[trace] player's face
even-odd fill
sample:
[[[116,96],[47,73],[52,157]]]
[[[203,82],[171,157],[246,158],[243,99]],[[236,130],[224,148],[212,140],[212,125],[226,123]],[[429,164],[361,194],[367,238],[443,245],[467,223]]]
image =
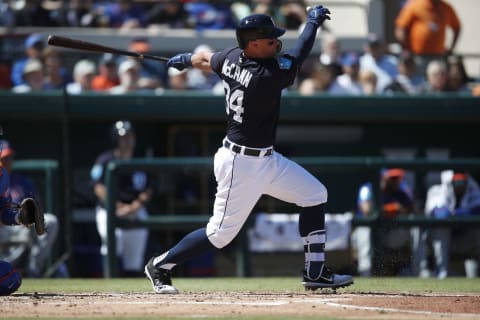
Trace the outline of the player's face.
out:
[[[467,185],[467,181],[458,181],[453,183],[454,191],[456,197],[458,198],[462,198],[465,193]]]
[[[129,154],[133,152],[135,147],[135,135],[130,132],[126,134],[126,135],[118,137],[118,148],[121,152],[125,154]]]
[[[277,54],[281,50],[282,46],[282,42],[278,39],[276,38],[272,38],[274,39],[258,39],[254,41],[254,45],[258,54],[259,58],[267,58],[272,57]]]

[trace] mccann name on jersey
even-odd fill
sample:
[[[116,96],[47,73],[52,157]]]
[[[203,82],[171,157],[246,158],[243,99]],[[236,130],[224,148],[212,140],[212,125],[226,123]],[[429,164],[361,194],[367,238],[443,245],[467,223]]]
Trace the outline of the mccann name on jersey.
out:
[[[251,72],[245,69],[243,69],[237,65],[233,63],[232,63],[227,59],[225,59],[225,60],[222,67],[222,74],[238,82],[245,87],[249,87],[248,86],[252,77],[253,76]]]

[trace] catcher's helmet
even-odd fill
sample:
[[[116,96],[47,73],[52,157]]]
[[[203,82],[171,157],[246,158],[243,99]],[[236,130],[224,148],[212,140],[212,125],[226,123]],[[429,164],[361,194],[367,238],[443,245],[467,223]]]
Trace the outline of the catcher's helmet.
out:
[[[285,30],[281,28],[277,28],[274,23],[271,17],[267,15],[263,14],[254,14],[246,17],[240,20],[238,27],[236,29],[236,35],[238,44],[240,48],[244,49],[247,45],[248,41],[259,39],[266,39],[277,38],[284,34]]]
[[[128,121],[122,120],[118,121],[116,121],[113,126],[111,131],[113,143],[116,144],[118,143],[118,138],[126,135],[131,132],[133,133],[134,131],[132,124]]]

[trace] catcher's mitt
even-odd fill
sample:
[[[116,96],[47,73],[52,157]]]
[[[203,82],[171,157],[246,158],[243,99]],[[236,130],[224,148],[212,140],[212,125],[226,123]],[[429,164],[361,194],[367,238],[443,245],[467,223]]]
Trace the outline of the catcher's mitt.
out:
[[[19,222],[24,225],[28,226],[32,226],[34,223],[35,230],[38,235],[44,234],[46,230],[45,225],[44,216],[39,207],[36,201],[32,198],[26,198],[19,204]]]

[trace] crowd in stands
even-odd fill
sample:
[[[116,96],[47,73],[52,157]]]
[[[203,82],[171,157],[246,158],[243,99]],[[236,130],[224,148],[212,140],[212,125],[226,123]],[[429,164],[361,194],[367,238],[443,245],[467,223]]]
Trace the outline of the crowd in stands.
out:
[[[369,34],[365,42],[364,50],[360,52],[342,52],[338,40],[332,35],[328,35],[324,40],[319,59],[312,59],[311,63],[304,67],[306,76],[300,81],[298,88],[300,94],[307,95],[322,93],[333,95],[352,95],[356,96],[378,94],[406,94],[410,95],[421,94],[430,94],[453,93],[465,95],[475,95],[475,89],[474,80],[467,74],[462,56],[453,54],[429,61],[423,70],[417,62],[415,53],[405,50],[397,54],[389,53],[385,42],[374,34]]]
[[[395,34],[401,49],[394,53],[389,52],[387,42],[375,34],[369,34],[365,40],[364,47],[348,52],[342,50],[340,42],[333,33],[323,32],[320,55],[312,55],[300,72],[298,80],[289,90],[303,95],[322,94],[336,95],[415,94],[457,93],[464,95],[480,95],[480,88],[466,72],[462,56],[455,54],[455,46],[461,30],[460,21],[452,7],[439,0],[417,1],[408,1],[398,14],[395,24]],[[300,30],[305,20],[306,1],[297,0],[205,1],[137,1],[129,0],[107,1],[66,1],[56,0],[44,1],[26,0],[2,2],[0,6],[0,26],[14,29],[19,26],[49,27],[146,28],[154,26],[165,26],[169,28],[192,28],[200,31],[207,29],[233,29],[240,18],[252,13],[266,13],[272,16],[278,25],[287,29]],[[193,70],[180,72],[166,69],[164,64],[152,61],[137,61],[124,57],[103,56],[93,60],[82,60],[68,67],[62,63],[62,52],[46,45],[46,40],[39,34],[32,34],[24,41],[25,57],[1,65],[2,80],[0,87],[18,93],[65,88],[71,94],[93,91],[117,94],[160,89],[212,91],[215,95],[223,91],[217,75],[209,75]],[[127,49],[141,53],[150,52],[150,46],[147,38],[132,40]],[[417,16],[423,10],[429,11],[430,29],[426,30]],[[453,32],[453,38],[448,44],[444,33],[450,28]],[[202,44],[198,49],[215,50]],[[442,20],[436,17],[443,14],[449,18]],[[425,7],[424,3],[432,3],[432,7]]]
[[[170,0],[153,1],[119,0],[108,1],[76,0],[67,1],[61,0],[26,0],[22,1],[3,1],[0,7],[0,25],[12,28],[20,26],[59,27],[77,27],[140,28],[160,25],[172,28],[194,28],[198,30],[211,29],[233,29],[238,21],[245,16],[252,13],[265,13],[274,17],[278,24],[288,29],[297,29],[305,20],[306,16],[305,9],[307,5],[304,0],[288,0],[284,1],[268,0],[258,0],[236,1],[214,0],[199,1],[191,0],[176,1]]]

